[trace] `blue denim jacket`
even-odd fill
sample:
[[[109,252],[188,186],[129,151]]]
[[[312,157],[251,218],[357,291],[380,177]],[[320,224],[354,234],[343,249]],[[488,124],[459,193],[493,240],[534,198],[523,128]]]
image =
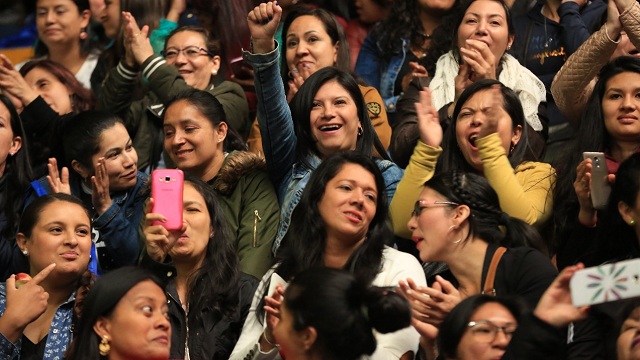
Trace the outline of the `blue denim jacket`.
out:
[[[87,208],[91,209],[93,230],[92,238],[94,245],[92,249],[92,264],[89,269],[93,272],[99,274],[103,272],[127,265],[135,265],[140,252],[140,246],[138,228],[143,215],[146,198],[141,190],[147,181],[148,175],[138,170],[136,184],[128,190],[111,194],[112,204],[104,213],[96,217],[97,213],[93,210],[93,206],[90,195],[85,192],[77,176],[72,176],[70,180],[71,193],[82,200]],[[26,196],[25,207],[38,197],[33,186]],[[37,181],[48,193],[52,192],[45,176]]]
[[[75,293],[73,293],[67,301],[58,307],[51,324],[46,342],[44,355],[43,359],[62,360],[68,345],[72,338],[72,330],[73,308],[75,300]],[[0,359],[19,359],[22,342],[21,338],[14,344],[6,338],[0,332]],[[0,318],[6,310],[6,283],[0,283]]]
[[[290,109],[286,101],[286,97],[278,66],[279,60],[279,50],[277,46],[275,50],[266,54],[253,54],[243,50],[244,59],[254,68],[255,85],[257,97],[257,116],[263,143],[263,149],[265,156],[268,170],[276,189],[281,208],[279,226],[273,246],[274,253],[277,250],[289,226],[293,210],[298,203],[313,170],[322,162],[318,156],[309,156],[306,160],[312,169],[307,168],[297,157],[295,151],[298,140],[294,132],[294,125]],[[396,189],[404,171],[391,161],[376,159],[376,162],[382,173],[385,181],[387,198],[390,203]]]
[[[370,85],[378,89],[385,104],[390,123],[392,123],[399,95],[394,95],[396,80],[405,60],[408,48],[409,41],[406,39],[401,39],[402,43],[402,52],[393,55],[387,65],[383,62],[380,48],[379,48],[377,39],[373,37],[371,31],[365,39],[359,53],[355,68],[355,73]]]

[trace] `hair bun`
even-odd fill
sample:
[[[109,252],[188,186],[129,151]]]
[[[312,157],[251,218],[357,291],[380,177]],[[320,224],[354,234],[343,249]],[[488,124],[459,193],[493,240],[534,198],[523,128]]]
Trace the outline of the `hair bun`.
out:
[[[379,287],[371,287],[366,291],[365,300],[362,306],[363,313],[373,328],[381,333],[389,333],[410,326],[411,316],[411,309],[409,304],[403,297],[396,293]]]

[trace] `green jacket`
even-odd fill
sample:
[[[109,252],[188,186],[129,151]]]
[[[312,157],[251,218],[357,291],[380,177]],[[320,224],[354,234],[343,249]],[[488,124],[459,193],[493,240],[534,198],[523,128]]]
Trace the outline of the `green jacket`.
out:
[[[271,248],[278,228],[280,208],[274,187],[269,178],[264,159],[252,153],[244,151],[235,151],[227,155],[222,167],[216,177],[209,181],[219,195],[220,203],[235,241],[240,260],[241,270],[260,279],[273,263]]]
[[[122,62],[110,71],[102,85],[101,95],[98,101],[98,108],[118,114],[122,117],[133,141],[133,145],[138,154],[138,168],[142,171],[147,171],[149,166],[155,168],[160,160],[163,149],[163,129],[161,115],[164,110],[164,105],[179,93],[189,88],[174,66],[168,64],[161,56],[154,55],[145,60],[141,67],[143,78],[148,79],[148,92],[141,100],[133,101],[134,94],[138,84],[138,71],[126,67]],[[208,91],[216,97],[222,105],[226,115],[228,125],[237,131],[243,136],[247,135],[251,125],[248,104],[243,90],[239,84],[225,81],[215,86],[211,84]]]

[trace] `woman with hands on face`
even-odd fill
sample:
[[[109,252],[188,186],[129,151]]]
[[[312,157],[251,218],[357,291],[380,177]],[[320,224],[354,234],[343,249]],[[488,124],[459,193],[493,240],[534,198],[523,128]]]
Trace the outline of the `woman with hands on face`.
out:
[[[5,55],[0,54],[0,83],[0,87],[11,99],[18,110],[26,132],[30,150],[30,159],[34,169],[34,175],[36,179],[47,174],[46,166],[50,157],[55,156],[52,152],[58,139],[63,116],[69,114],[92,109],[95,101],[91,91],[83,86],[70,71],[57,63],[47,59],[29,61],[17,71]]]
[[[454,120],[444,134],[436,108],[432,104],[434,90],[426,89],[420,93],[420,101],[416,105],[420,138],[391,204],[395,234],[408,239],[410,233],[399,225],[399,221],[410,221],[411,203],[427,181],[436,174],[461,169],[468,172],[482,175],[497,192],[501,208],[505,213],[531,224],[540,224],[551,215],[552,186],[555,180],[555,171],[549,164],[525,160],[525,153],[529,147],[526,122],[520,101],[515,92],[496,80],[480,80],[469,85],[461,95],[454,111]]]
[[[453,39],[454,45],[452,49],[437,60],[435,74],[428,85],[432,92],[432,103],[439,115],[439,120],[443,127],[447,127],[454,122],[453,113],[464,90],[473,83],[479,80],[498,80],[516,93],[520,101],[526,121],[522,126],[528,128],[526,135],[531,148],[527,150],[527,159],[534,161],[542,159],[546,142],[547,120],[544,113],[546,98],[546,91],[543,83],[532,73],[507,52],[513,41],[513,24],[508,7],[503,0],[471,0],[466,2],[456,21]],[[412,104],[419,101],[419,89],[415,88],[405,96],[403,109],[398,111],[398,117],[402,122],[395,125],[391,149],[392,156],[401,165],[407,164],[418,139],[416,135],[418,126],[416,116]]]
[[[191,359],[228,359],[239,337],[250,307],[253,295],[256,289],[257,279],[240,271],[239,260],[232,240],[229,236],[226,220],[218,202],[216,193],[210,186],[200,179],[187,175],[184,182],[183,199],[183,227],[175,231],[169,231],[162,226],[166,218],[161,214],[151,212],[155,199],[150,199],[146,210],[144,231],[146,242],[146,252],[156,263],[150,263],[150,267],[158,269],[158,276],[166,276],[165,266],[157,263],[167,263],[169,259],[175,270],[175,276],[170,280],[166,291],[169,305],[169,317],[172,328],[172,336],[170,358]]]
[[[416,202],[408,225],[422,261],[427,262],[439,261],[448,265],[449,272],[436,277],[432,287],[421,287],[408,280],[400,283],[401,291],[410,302],[413,309],[414,327],[419,330],[424,338],[431,339],[445,316],[463,299],[479,293],[492,294],[496,296],[518,295],[532,308],[558,273],[550,261],[540,252],[530,247],[542,243],[540,235],[530,225],[503,212],[500,207],[497,194],[483,177],[472,173],[454,171],[437,175],[426,182]],[[495,261],[495,270],[492,287],[489,271]]]
[[[74,314],[75,291],[82,276],[86,272],[91,252],[91,222],[87,211],[80,200],[67,194],[53,194],[38,198],[26,208],[20,221],[20,231],[17,235],[17,242],[23,255],[28,259],[29,273],[33,278],[25,284],[16,289],[17,278],[13,274],[6,283],[0,284],[0,353],[3,358],[30,358],[47,359],[62,358],[72,335],[72,321]]]
[[[133,137],[133,143],[139,154],[138,164],[140,169],[149,171],[163,164],[170,167],[170,159],[162,157],[163,139],[162,115],[165,104],[181,92],[193,88],[210,92],[221,103],[227,118],[227,123],[245,139],[249,131],[248,106],[244,92],[239,85],[228,81],[219,82],[217,78],[221,60],[219,43],[210,38],[209,33],[202,27],[181,27],[171,32],[168,36],[161,56],[155,55],[148,36],[149,26],[138,27],[136,19],[126,11],[123,15],[126,56],[110,72],[102,87],[102,93],[97,107],[119,114]],[[141,100],[133,101],[133,93],[139,81],[138,72],[149,81],[149,91]]]
[[[33,191],[28,195],[27,203],[43,193],[57,193],[61,192],[78,196],[89,209],[94,220],[94,251],[92,259],[91,270],[96,273],[105,272],[121,266],[135,264],[140,251],[138,240],[138,227],[144,208],[145,195],[142,190],[147,175],[137,170],[137,155],[127,131],[121,119],[109,113],[87,110],[64,122],[62,129],[61,146],[64,155],[59,168],[58,159],[51,158],[48,165],[49,175],[33,185]]]
[[[564,336],[567,324],[582,319],[587,315],[588,307],[576,307],[572,305],[569,283],[574,273],[584,267],[579,265],[566,269],[559,274],[544,293],[533,311],[527,309],[517,297],[493,297],[486,295],[475,295],[464,300],[446,316],[439,329],[433,329],[432,337],[423,342],[423,349],[428,358],[433,358],[434,341],[443,359],[472,360],[507,359],[532,360],[544,358],[555,359],[560,358],[564,352]]]

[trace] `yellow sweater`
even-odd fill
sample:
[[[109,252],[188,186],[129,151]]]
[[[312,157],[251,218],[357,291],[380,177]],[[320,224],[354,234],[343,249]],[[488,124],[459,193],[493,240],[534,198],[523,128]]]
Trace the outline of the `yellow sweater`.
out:
[[[550,216],[552,207],[552,190],[556,177],[555,171],[550,164],[538,162],[523,162],[513,169],[510,164],[505,151],[501,144],[498,134],[494,133],[477,140],[478,149],[484,168],[484,175],[493,188],[497,192],[502,210],[511,216],[521,219],[530,224],[541,223]],[[435,148],[418,141],[402,179],[398,185],[390,207],[391,216],[393,221],[395,235],[409,239],[411,235],[407,227],[414,204],[423,188],[424,183],[433,177],[437,161],[442,151],[441,147]]]

